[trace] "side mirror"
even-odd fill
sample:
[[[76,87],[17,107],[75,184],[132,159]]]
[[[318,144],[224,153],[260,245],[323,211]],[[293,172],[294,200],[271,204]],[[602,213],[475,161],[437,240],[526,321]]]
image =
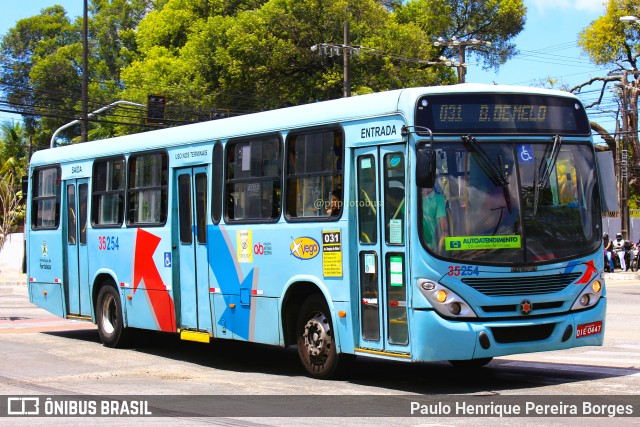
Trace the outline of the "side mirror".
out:
[[[416,155],[417,159],[416,166],[416,183],[419,188],[433,188],[435,184],[436,174],[436,152],[430,148],[432,147],[423,146],[417,147]]]

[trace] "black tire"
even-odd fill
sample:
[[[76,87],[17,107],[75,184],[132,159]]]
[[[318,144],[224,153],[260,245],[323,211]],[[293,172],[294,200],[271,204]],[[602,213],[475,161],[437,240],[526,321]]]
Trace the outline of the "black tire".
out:
[[[635,257],[630,263],[630,270],[634,272],[637,272],[638,270],[638,264],[639,262],[638,257]]]
[[[337,373],[339,358],[337,352],[331,317],[328,307],[323,297],[319,295],[312,295],[305,300],[299,313],[296,330],[298,351],[300,360],[307,374],[311,377],[319,379],[328,379]]]
[[[103,285],[99,292],[96,303],[96,319],[99,335],[104,346],[111,347],[121,347],[125,345],[126,339],[126,331],[124,327],[122,305],[119,293],[114,286],[108,285]]]
[[[464,360],[449,360],[449,363],[458,368],[469,369],[473,369],[480,368],[486,365],[492,361],[493,357],[486,357],[488,358],[483,358]]]

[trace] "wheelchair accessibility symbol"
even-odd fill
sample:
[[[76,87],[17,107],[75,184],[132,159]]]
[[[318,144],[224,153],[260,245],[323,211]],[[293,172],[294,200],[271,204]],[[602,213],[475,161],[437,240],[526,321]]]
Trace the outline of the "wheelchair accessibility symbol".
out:
[[[533,148],[531,144],[523,144],[518,146],[518,152],[521,164],[522,163],[532,163],[534,160],[533,152]]]

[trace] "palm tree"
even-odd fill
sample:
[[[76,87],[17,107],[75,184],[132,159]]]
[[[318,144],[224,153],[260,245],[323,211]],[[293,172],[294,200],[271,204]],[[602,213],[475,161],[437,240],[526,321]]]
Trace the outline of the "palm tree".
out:
[[[27,167],[26,142],[24,129],[19,122],[12,123],[7,122],[0,124],[0,251],[4,243],[4,236],[10,233],[12,227],[19,221],[24,219],[24,204],[22,200],[21,183],[21,178],[26,172]]]

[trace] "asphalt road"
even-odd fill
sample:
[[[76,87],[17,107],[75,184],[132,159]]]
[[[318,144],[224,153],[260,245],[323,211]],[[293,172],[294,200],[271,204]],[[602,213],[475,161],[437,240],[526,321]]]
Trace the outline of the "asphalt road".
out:
[[[497,358],[485,368],[474,371],[457,370],[446,363],[400,363],[360,358],[343,380],[315,381],[303,375],[295,350],[217,340],[209,345],[180,341],[172,334],[149,333],[137,334],[133,345],[126,349],[109,349],[100,344],[95,326],[87,323],[57,318],[30,304],[24,286],[0,286],[0,394],[6,396],[69,396],[87,400],[87,395],[130,396],[166,396],[170,402],[150,401],[153,411],[166,417],[136,418],[136,423],[151,425],[315,425],[328,422],[338,425],[603,425],[640,425],[637,412],[633,418],[601,417],[490,418],[473,416],[451,418],[442,416],[411,417],[408,409],[411,399],[427,404],[454,405],[459,396],[514,405],[524,403],[521,399],[568,401],[574,396],[608,403],[635,404],[640,413],[640,315],[640,281],[608,280],[608,311],[604,346]],[[87,418],[29,418],[28,425],[86,425]],[[118,425],[134,420],[121,418],[91,418],[91,424]],[[220,416],[208,417],[207,409],[225,406],[229,412],[219,412]],[[24,419],[6,417],[4,425],[26,425]],[[404,409],[408,415],[398,416]],[[358,416],[344,417],[351,412]]]

